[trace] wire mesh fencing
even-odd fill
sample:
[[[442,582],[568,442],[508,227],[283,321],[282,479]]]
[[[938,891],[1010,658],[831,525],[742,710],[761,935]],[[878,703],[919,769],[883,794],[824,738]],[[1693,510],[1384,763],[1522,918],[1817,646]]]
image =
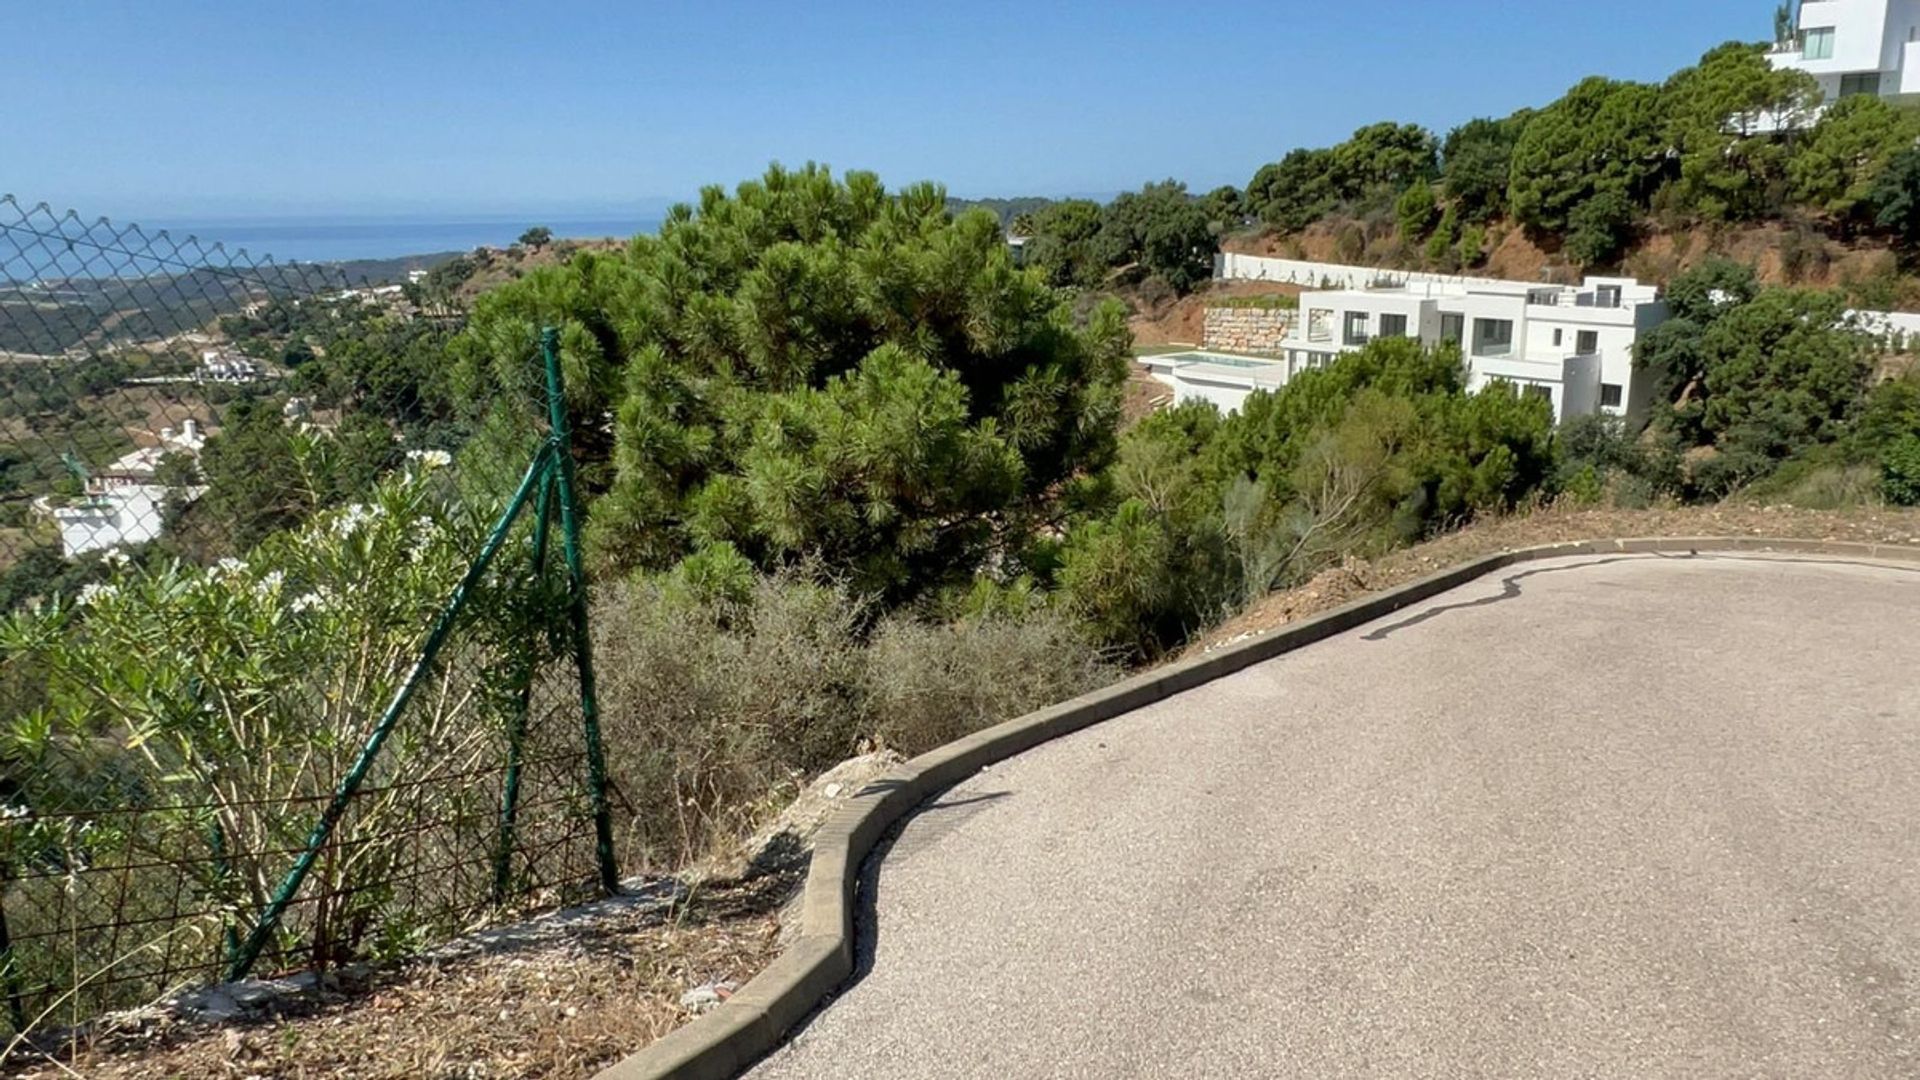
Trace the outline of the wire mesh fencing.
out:
[[[444,280],[404,261],[363,268],[285,263],[20,203],[0,197],[0,995],[14,1034],[53,1030],[210,981],[401,957],[501,914],[612,889],[615,869],[595,716],[569,449],[553,342],[525,341],[527,379],[508,397],[464,398],[458,388],[457,311]]]

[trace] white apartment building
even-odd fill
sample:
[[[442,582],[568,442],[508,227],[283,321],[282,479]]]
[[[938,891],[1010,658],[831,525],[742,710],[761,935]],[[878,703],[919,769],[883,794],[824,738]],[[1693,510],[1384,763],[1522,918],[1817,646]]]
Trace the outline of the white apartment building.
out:
[[[1252,357],[1203,350],[1145,359],[1150,374],[1174,389],[1176,401],[1207,400],[1226,412],[1237,410],[1251,392],[1276,390],[1301,370],[1322,367],[1378,337],[1410,337],[1430,348],[1447,341],[1458,344],[1468,367],[1469,388],[1476,391],[1500,378],[1551,401],[1556,420],[1596,413],[1641,417],[1651,403],[1651,383],[1634,372],[1632,349],[1641,336],[1669,318],[1658,288],[1627,277],[1587,277],[1578,287],[1361,267],[1224,253],[1216,265],[1216,278],[1304,284],[1310,289],[1298,296],[1296,316],[1273,351]]]
[[[1870,94],[1888,98],[1920,94],[1920,0],[1801,0],[1792,40],[1777,44],[1769,57],[1775,67],[1788,67],[1807,72],[1819,83],[1825,103],[1853,94]]]
[[[36,504],[56,521],[65,555],[70,558],[89,552],[148,542],[159,538],[163,533],[166,502],[170,497],[197,498],[204,489],[197,487],[174,489],[159,483],[156,475],[163,458],[177,452],[197,459],[205,444],[205,437],[194,420],[187,420],[178,434],[171,428],[163,429],[156,445],[134,449],[100,472],[88,477],[84,495],[67,505],[54,506],[44,498]]]
[[[1411,337],[1431,348],[1445,341],[1459,345],[1469,366],[1469,390],[1477,391],[1498,378],[1551,401],[1556,420],[1599,412],[1620,415],[1643,413],[1648,403],[1648,381],[1635,379],[1631,353],[1638,337],[1667,319],[1667,307],[1655,288],[1625,277],[1589,277],[1579,286],[1477,281],[1412,283],[1303,293],[1299,301],[1300,317],[1283,345],[1287,376],[1306,368],[1320,367],[1378,337]]]

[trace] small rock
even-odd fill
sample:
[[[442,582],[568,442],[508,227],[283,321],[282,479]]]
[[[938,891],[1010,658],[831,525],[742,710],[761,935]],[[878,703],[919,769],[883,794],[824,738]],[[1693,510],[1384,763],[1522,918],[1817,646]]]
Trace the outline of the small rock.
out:
[[[738,986],[730,981],[705,984],[694,988],[681,995],[680,1002],[681,1007],[696,1015],[702,1015],[732,996]]]
[[[192,1003],[192,1011],[201,1018],[218,1022],[232,1019],[241,1013],[243,1006],[230,994],[218,989],[208,991],[198,1000]]]
[[[838,798],[843,790],[843,785],[836,783],[829,783],[824,788],[822,793],[826,798],[831,799]]]
[[[249,980],[233,984],[230,994],[233,1000],[243,1007],[252,1008],[265,1004],[275,996],[274,987],[267,983]]]

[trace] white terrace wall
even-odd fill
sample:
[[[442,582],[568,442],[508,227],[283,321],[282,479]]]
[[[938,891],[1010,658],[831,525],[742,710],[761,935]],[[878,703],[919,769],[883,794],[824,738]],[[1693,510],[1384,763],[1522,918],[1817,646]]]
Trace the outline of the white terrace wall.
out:
[[[1245,307],[1208,307],[1203,316],[1203,348],[1234,353],[1279,356],[1284,350],[1283,342],[1291,326],[1296,313],[1288,310]]]
[[[1859,321],[1862,329],[1881,339],[1890,350],[1904,352],[1916,345],[1920,345],[1920,314],[1904,312],[1885,312],[1860,310],[1848,312]]]
[[[1388,269],[1248,255],[1222,252],[1215,257],[1215,278],[1222,280],[1252,280],[1294,285],[1307,289],[1335,288],[1342,289],[1362,289],[1386,282],[1394,284],[1437,285],[1512,284],[1490,278]]]

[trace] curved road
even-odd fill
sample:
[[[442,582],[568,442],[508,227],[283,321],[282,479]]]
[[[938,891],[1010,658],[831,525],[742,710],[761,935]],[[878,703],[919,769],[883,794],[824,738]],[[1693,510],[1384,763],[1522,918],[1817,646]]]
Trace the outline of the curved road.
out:
[[[1920,1075],[1920,571],[1859,563],[1734,556],[1572,559],[1513,568],[1383,620],[1048,745],[982,772],[913,817],[878,862],[860,979],[750,1075],[760,1080],[927,1077],[1887,1077]]]

